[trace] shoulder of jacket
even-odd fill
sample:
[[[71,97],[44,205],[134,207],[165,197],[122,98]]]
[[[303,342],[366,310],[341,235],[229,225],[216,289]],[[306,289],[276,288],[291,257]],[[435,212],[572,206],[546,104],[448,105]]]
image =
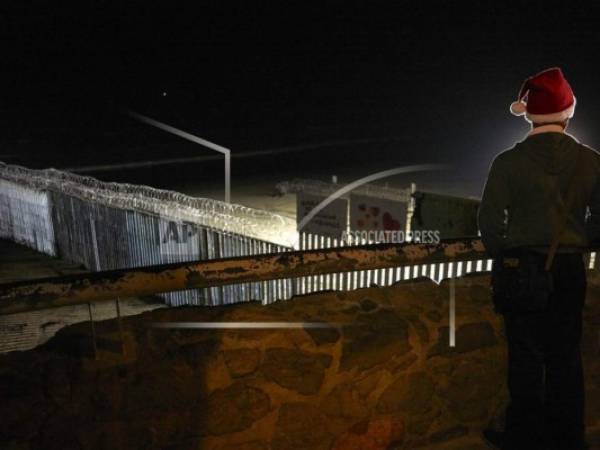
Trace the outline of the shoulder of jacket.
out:
[[[500,166],[509,163],[519,157],[519,152],[516,151],[517,147],[518,146],[514,146],[514,147],[504,150],[497,154],[492,161],[492,165],[496,166]]]
[[[585,152],[590,156],[600,161],[600,154],[598,151],[591,147],[587,145],[582,143],[578,143],[581,149]]]

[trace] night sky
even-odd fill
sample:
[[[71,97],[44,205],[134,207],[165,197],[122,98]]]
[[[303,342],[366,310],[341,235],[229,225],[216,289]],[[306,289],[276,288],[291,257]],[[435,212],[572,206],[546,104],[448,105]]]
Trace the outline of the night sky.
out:
[[[511,116],[508,109],[525,77],[551,66],[561,66],[579,101],[570,132],[584,142],[600,148],[599,32],[600,10],[596,4],[530,1],[509,7],[503,2],[362,2],[370,7],[351,6],[356,2],[313,2],[311,6],[280,2],[275,8],[264,2],[196,2],[193,9],[181,6],[179,2],[118,2],[82,1],[75,7],[51,1],[3,6],[1,27],[7,32],[10,50],[4,59],[7,78],[3,83],[2,119],[4,123],[1,154],[10,155],[4,160],[37,167],[50,166],[62,167],[198,154],[197,147],[134,122],[119,111],[126,107],[187,130],[240,152],[340,140],[376,139],[378,145],[352,145],[304,153],[302,161],[294,155],[294,166],[309,169],[319,164],[360,164],[366,160],[374,170],[395,167],[407,162],[451,162],[483,178],[492,156],[523,137],[528,127],[524,120]],[[266,166],[269,171],[289,169],[290,158],[283,158]],[[234,176],[241,176],[240,168],[234,165]]]

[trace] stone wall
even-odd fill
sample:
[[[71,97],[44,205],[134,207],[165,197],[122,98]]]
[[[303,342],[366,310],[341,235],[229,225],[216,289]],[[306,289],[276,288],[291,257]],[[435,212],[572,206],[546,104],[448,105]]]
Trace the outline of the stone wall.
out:
[[[504,377],[506,359],[501,320],[491,311],[487,277],[478,276],[456,281],[457,317],[456,347],[448,346],[448,282],[438,286],[429,281],[343,293],[334,292],[302,297],[268,306],[249,304],[214,308],[190,307],[154,311],[125,319],[125,344],[122,350],[116,321],[97,323],[99,359],[93,360],[88,323],[67,327],[46,345],[33,351],[0,356],[0,386],[3,400],[0,405],[0,447],[17,449],[52,448],[263,450],[352,450],[430,448],[448,440],[479,433],[483,427],[499,419],[507,398]],[[156,321],[316,321],[334,324],[332,328],[273,330],[174,331],[148,327]],[[588,385],[588,422],[600,426],[600,367],[598,363],[598,307],[588,307],[585,348]],[[591,303],[597,304],[600,294],[595,285],[590,287]]]

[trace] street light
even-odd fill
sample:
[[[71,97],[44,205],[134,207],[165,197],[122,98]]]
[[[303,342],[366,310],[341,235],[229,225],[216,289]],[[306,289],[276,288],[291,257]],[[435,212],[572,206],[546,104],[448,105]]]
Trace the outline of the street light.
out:
[[[214,150],[224,155],[225,159],[225,203],[231,203],[230,195],[231,161],[231,151],[226,148],[196,136],[163,123],[130,110],[127,111],[129,116],[141,122],[145,123],[182,138],[203,146]]]

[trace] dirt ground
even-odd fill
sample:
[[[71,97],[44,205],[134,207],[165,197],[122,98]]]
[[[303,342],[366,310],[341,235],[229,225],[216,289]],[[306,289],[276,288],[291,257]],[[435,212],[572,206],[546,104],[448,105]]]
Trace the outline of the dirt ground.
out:
[[[347,292],[324,292],[266,306],[254,303],[221,307],[152,308],[158,305],[142,306],[123,320],[125,331],[123,342],[115,319],[108,313],[96,323],[98,353],[95,358],[86,315],[75,316],[72,324],[64,319],[55,337],[33,350],[0,355],[1,404],[0,447],[16,449],[89,449],[152,448],[222,450],[389,450],[393,449],[476,450],[487,448],[479,436],[483,427],[500,422],[506,398],[502,321],[490,308],[487,276],[472,276],[457,281],[457,346],[448,348],[448,286],[427,281]],[[583,345],[587,387],[588,439],[592,449],[600,449],[600,335],[600,275],[590,272]],[[0,276],[5,280],[76,272],[82,269],[11,244],[0,255]],[[151,324],[166,321],[230,322],[235,321],[325,322],[337,325],[331,329],[199,331],[155,330]],[[55,311],[35,318],[36,324],[55,321]]]

